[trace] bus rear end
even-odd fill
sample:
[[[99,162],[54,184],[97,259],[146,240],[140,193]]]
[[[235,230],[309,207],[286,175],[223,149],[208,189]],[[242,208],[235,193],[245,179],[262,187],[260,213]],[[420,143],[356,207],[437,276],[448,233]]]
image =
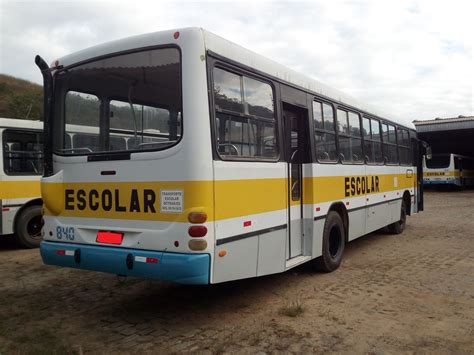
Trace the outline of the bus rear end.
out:
[[[41,245],[41,254],[45,264],[55,265],[193,284],[209,284],[214,241],[213,228],[213,199],[211,142],[209,129],[205,62],[200,56],[203,51],[203,43],[199,30],[191,29],[178,32],[169,31],[131,38],[92,48],[59,60],[55,63],[53,91],[44,93],[52,96],[52,113],[46,123],[49,136],[45,158],[51,160],[52,171],[46,171],[41,185],[44,202],[44,240]]]
[[[459,170],[455,168],[454,159],[453,154],[434,154],[430,159],[424,158],[424,164],[423,183],[429,186],[438,185],[454,185],[461,186],[460,178],[460,174]]]

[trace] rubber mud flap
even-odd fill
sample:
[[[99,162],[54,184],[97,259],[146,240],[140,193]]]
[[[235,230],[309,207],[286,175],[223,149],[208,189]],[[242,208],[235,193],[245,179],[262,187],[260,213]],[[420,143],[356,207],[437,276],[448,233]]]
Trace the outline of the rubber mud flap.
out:
[[[131,253],[127,255],[126,259],[126,263],[127,267],[129,270],[133,270],[133,253],[132,255]]]
[[[74,259],[77,264],[80,264],[81,260],[81,251],[80,249],[76,249],[74,252]]]

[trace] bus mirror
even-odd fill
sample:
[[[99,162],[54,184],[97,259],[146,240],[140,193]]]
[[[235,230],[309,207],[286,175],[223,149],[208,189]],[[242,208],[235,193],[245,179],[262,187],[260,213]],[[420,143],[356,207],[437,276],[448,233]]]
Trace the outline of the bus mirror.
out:
[[[428,158],[428,160],[432,159],[432,153],[431,146],[425,141],[421,141],[421,144],[424,150],[424,154],[427,160]]]
[[[429,160],[433,159],[432,158],[432,153],[431,148],[432,147],[428,146],[426,148],[426,158]]]

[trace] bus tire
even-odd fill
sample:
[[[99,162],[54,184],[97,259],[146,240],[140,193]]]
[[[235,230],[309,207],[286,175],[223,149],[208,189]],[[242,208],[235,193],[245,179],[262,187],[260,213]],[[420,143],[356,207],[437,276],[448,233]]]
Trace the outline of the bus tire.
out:
[[[322,255],[314,260],[314,265],[316,269],[325,272],[331,272],[335,270],[340,266],[345,247],[345,230],[343,221],[338,212],[330,211],[327,215],[323,231],[323,236]]]
[[[19,215],[17,216],[15,224],[15,238],[17,242],[23,247],[28,248],[38,248],[42,239],[41,236],[41,218],[42,218],[40,205],[31,205],[21,210]]]
[[[400,220],[389,225],[388,227],[388,231],[393,234],[402,234],[406,226],[406,216],[407,218],[406,209],[406,205],[404,201],[402,201],[401,208],[400,216]]]

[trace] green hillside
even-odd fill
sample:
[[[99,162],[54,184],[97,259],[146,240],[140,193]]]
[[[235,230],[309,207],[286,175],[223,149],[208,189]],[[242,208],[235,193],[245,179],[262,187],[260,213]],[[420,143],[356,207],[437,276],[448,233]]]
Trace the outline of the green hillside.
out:
[[[36,120],[43,120],[43,101],[42,86],[31,82],[6,75],[0,73],[0,117]]]

